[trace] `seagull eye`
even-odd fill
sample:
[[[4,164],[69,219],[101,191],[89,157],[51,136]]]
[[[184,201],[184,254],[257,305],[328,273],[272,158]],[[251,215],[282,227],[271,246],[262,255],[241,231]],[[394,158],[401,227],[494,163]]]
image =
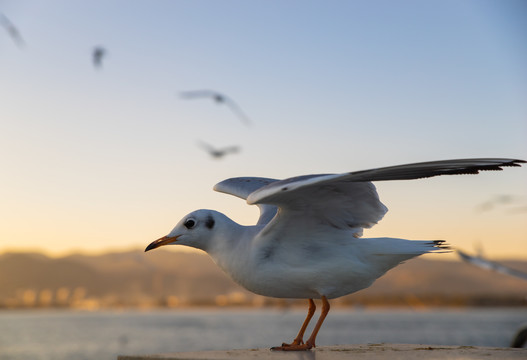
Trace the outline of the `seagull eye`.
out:
[[[196,222],[194,219],[187,219],[184,224],[184,225],[187,229],[191,229],[195,226]]]

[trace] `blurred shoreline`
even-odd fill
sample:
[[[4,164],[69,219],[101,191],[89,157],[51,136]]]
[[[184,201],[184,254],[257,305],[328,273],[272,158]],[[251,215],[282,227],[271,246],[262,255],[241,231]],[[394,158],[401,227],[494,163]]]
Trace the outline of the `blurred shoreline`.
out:
[[[284,309],[305,307],[305,300],[279,299],[264,297],[250,293],[233,282],[204,254],[161,251],[146,255],[139,250],[96,255],[77,254],[56,258],[37,253],[12,252],[0,255],[0,309],[64,309],[83,310],[172,309],[245,308],[249,309],[268,308]],[[417,309],[484,307],[527,307],[527,281],[481,269],[459,261],[430,260],[417,258],[409,261],[388,272],[369,288],[331,301],[332,308],[357,309],[380,309],[384,308]],[[527,271],[527,261],[503,261],[503,263],[522,271]]]

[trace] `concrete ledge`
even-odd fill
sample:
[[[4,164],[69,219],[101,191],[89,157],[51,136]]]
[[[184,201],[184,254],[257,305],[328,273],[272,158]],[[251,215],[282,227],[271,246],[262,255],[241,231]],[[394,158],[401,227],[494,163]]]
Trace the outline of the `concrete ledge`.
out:
[[[149,360],[153,359],[170,360],[234,360],[238,359],[309,360],[379,359],[420,359],[456,359],[460,360],[481,359],[527,359],[527,349],[481,347],[467,346],[447,346],[404,344],[386,344],[351,345],[322,346],[310,351],[292,352],[272,351],[268,349],[257,349],[214,351],[190,352],[144,355],[120,355],[117,360]]]

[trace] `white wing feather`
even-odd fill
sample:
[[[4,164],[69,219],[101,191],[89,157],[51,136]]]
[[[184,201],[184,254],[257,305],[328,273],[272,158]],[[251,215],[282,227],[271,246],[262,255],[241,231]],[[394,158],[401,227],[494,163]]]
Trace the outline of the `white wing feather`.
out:
[[[370,182],[356,182],[342,181],[338,179],[339,175],[313,175],[288,179],[271,184],[252,193],[248,198],[248,203],[260,204],[264,203],[275,205],[280,208],[279,214],[280,222],[285,223],[300,221],[307,223],[325,225],[340,229],[350,229],[356,237],[361,237],[363,228],[370,228],[383,218],[388,210],[380,201],[374,185]],[[259,193],[266,193],[267,195],[256,202],[252,202]],[[278,191],[270,192],[271,188]]]
[[[483,170],[501,170],[505,166],[518,166],[526,161],[510,159],[468,159],[436,161],[403,165],[339,174],[317,175],[307,175],[273,182],[268,185],[259,188],[247,196],[247,204],[271,204],[279,207],[279,215],[266,227],[265,231],[279,221],[290,225],[294,222],[324,224],[343,229],[352,228],[357,236],[362,234],[362,228],[369,228],[382,219],[387,209],[379,200],[375,187],[370,181],[397,180],[406,180],[445,175],[468,174],[476,174]]]
[[[215,185],[213,189],[216,191],[232,195],[246,200],[251,193],[262,187],[277,181],[276,179],[253,177],[239,177],[237,178],[233,178],[227,179]],[[275,215],[277,211],[277,207],[273,205],[263,204],[257,204],[260,210],[260,215],[257,225],[267,224]]]

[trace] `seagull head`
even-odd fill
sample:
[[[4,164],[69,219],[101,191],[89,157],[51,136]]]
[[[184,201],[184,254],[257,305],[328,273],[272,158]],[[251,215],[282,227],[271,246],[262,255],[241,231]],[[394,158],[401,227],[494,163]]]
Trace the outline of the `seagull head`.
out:
[[[218,221],[218,217],[219,213],[211,210],[197,210],[185,216],[173,229],[169,234],[150,243],[145,250],[145,252],[166,245],[183,245],[192,247],[206,251],[208,243],[212,236]]]

